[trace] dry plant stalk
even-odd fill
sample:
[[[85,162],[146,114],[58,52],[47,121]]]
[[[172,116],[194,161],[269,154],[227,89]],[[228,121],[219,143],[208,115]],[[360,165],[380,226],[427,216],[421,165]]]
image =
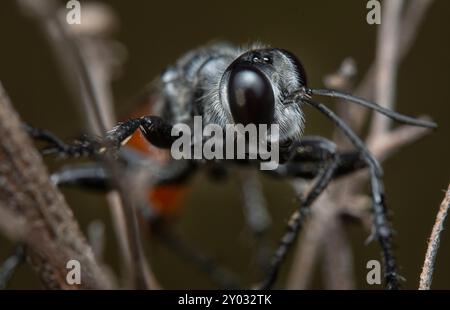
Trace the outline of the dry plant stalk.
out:
[[[51,289],[107,289],[112,288],[111,281],[105,276],[96,260],[92,251],[73,216],[72,212],[61,193],[50,182],[48,174],[41,157],[23,129],[19,118],[0,84],[0,133],[2,137],[0,145],[0,180],[2,185],[0,189],[0,227],[11,240],[23,242],[26,247],[31,264],[36,270],[44,286]],[[81,285],[69,285],[66,281],[67,270],[66,265],[68,261],[75,259],[81,263]]]
[[[450,207],[450,183],[449,185],[444,198],[441,204],[435,220],[429,240],[424,263],[420,277],[419,290],[428,290],[431,288],[433,273],[435,265],[437,253],[440,245],[440,235],[444,228],[444,223],[449,211]]]
[[[62,19],[57,1],[51,0],[17,0],[24,13],[35,19],[50,43],[68,86],[77,100],[77,106],[84,117],[90,134],[102,136],[115,124],[112,93],[110,86],[115,67],[120,64],[120,55],[115,54],[119,45],[108,37],[110,30],[115,27],[115,17],[108,6],[97,4],[83,4],[84,21],[83,26],[75,27],[69,27]],[[101,157],[105,165],[109,170],[112,176],[112,180],[117,190],[109,193],[107,197],[123,263],[125,264],[124,275],[128,284],[140,289],[155,288],[159,286],[147,262],[142,247],[136,212],[134,206],[135,202],[129,192],[131,186],[127,186],[131,182],[124,182],[121,169],[108,153]]]
[[[296,247],[293,266],[288,276],[287,289],[304,289],[308,287],[311,273],[320,253],[324,254],[325,270],[333,270],[341,275],[339,281],[335,281],[329,276],[325,276],[325,286],[330,289],[349,289],[354,288],[353,265],[348,263],[348,259],[337,259],[344,257],[352,257],[351,248],[348,244],[341,218],[344,213],[360,219],[370,229],[368,201],[365,196],[361,194],[368,175],[367,171],[361,171],[331,184],[327,191],[328,202],[319,200],[313,205],[314,211],[307,226]],[[384,107],[394,108],[397,69],[411,48],[419,28],[433,0],[412,0],[405,3],[405,13],[401,9],[403,1],[387,1],[383,3],[383,20],[378,33],[377,52],[376,59],[367,72],[359,85],[354,91],[355,95],[370,99],[377,98]],[[380,162],[384,160],[403,147],[419,139],[428,133],[428,129],[403,125],[392,130],[390,121],[381,115],[374,115],[371,122],[370,131],[365,141],[369,149]],[[338,106],[339,115],[354,129],[356,133],[360,133],[364,123],[367,118],[368,110],[341,102]],[[328,88],[340,89],[348,92],[352,91],[352,78],[357,69],[347,68],[353,65],[345,60],[343,65],[337,73],[325,79]],[[349,143],[338,130],[334,135],[334,141],[341,149],[349,148]],[[315,212],[320,202],[333,210],[326,212]],[[312,238],[320,243],[313,247],[308,243]],[[332,243],[334,239],[339,240],[340,246],[336,246]]]

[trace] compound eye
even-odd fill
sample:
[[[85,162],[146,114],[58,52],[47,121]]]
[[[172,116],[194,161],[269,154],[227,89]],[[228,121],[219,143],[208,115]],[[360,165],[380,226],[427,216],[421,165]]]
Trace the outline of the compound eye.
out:
[[[263,124],[272,124],[274,117],[275,101],[272,87],[267,77],[258,69],[251,65],[238,65],[231,70],[227,91],[228,99],[232,116],[236,124],[240,123],[244,125],[252,123],[256,125]]]

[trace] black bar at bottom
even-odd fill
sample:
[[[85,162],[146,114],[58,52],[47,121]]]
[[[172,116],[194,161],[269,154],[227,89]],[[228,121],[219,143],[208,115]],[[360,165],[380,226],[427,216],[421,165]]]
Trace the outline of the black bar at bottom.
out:
[[[6,309],[10,306],[22,305],[32,307],[43,305],[59,306],[63,309],[75,308],[80,309],[85,306],[94,307],[114,306],[118,309],[132,307],[177,306],[195,305],[200,308],[230,307],[234,305],[255,305],[271,307],[290,306],[307,307],[321,305],[333,307],[351,305],[360,306],[365,308],[393,306],[401,306],[412,305],[416,306],[437,304],[442,305],[450,305],[450,291],[307,291],[283,291],[279,290],[269,291],[211,291],[205,290],[183,291],[171,291],[167,290],[155,291],[139,291],[124,290],[120,291],[0,291],[0,309]]]

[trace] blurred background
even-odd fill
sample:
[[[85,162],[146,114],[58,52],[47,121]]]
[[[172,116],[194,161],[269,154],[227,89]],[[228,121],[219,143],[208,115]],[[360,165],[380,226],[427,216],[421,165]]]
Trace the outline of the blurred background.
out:
[[[118,115],[123,115],[132,108],[130,100],[150,81],[186,51],[213,40],[225,40],[238,44],[259,41],[289,50],[299,57],[306,69],[311,87],[323,87],[323,76],[335,71],[346,57],[352,57],[356,62],[360,78],[374,59],[377,27],[366,24],[366,1],[357,0],[339,1],[206,1],[112,1],[105,1],[118,16],[121,25],[113,37],[126,47],[127,59],[120,76],[114,83],[115,107]],[[417,289],[429,234],[449,179],[450,159],[450,93],[448,89],[450,82],[450,1],[436,0],[430,8],[411,50],[400,67],[398,79],[396,110],[407,115],[429,114],[439,125],[438,130],[397,153],[384,163],[386,194],[396,233],[396,251],[405,288]],[[47,42],[34,23],[21,15],[14,1],[3,1],[0,5],[0,79],[23,119],[34,126],[50,130],[61,137],[72,138],[82,133],[82,118],[74,107],[71,96],[61,78],[61,74]],[[186,200],[186,205],[173,222],[173,228],[188,241],[240,276],[247,287],[260,279],[250,235],[244,224],[241,193],[236,175],[232,174],[225,182],[213,183],[201,173],[192,180],[192,192]],[[147,238],[148,256],[156,276],[164,288],[179,289],[216,288],[204,274],[159,243]],[[117,249],[105,200],[101,195],[77,190],[63,190],[69,203],[84,229],[94,220],[102,220],[106,226],[106,244],[105,261],[116,271],[120,269]],[[268,234],[271,244],[275,246],[284,230],[287,219],[296,206],[293,192],[287,182],[261,177],[273,224]],[[381,285],[369,286],[366,282],[366,261],[380,258],[378,243],[364,245],[369,233],[359,225],[346,225],[354,254],[355,283],[357,288],[380,289]],[[433,289],[450,289],[450,235],[444,231],[433,281]],[[306,133],[330,137],[334,127],[320,115],[308,111]],[[12,280],[10,289],[39,289],[39,282],[30,268],[24,265]],[[323,270],[318,262],[310,288],[323,288]],[[12,251],[12,245],[0,236],[0,261]],[[283,288],[292,256],[283,268],[277,288]],[[61,164],[49,160],[50,170]]]

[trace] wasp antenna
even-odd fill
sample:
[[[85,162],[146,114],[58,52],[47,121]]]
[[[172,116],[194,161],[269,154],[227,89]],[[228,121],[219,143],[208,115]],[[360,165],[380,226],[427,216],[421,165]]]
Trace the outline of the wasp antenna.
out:
[[[303,97],[302,101],[308,104],[313,107],[319,111],[332,121],[344,134],[352,143],[356,147],[363,157],[367,164],[373,168],[377,177],[381,177],[383,173],[382,169],[379,163],[370,152],[367,148],[364,143],[352,129],[337,115],[330,109],[323,104]]]
[[[396,121],[410,125],[429,128],[433,129],[437,128],[437,124],[433,122],[425,120],[422,120],[407,116],[385,108],[375,103],[369,101],[362,98],[358,97],[338,91],[329,89],[307,89],[308,93],[312,95],[324,96],[329,97],[343,99],[360,105],[369,108],[378,112]]]

